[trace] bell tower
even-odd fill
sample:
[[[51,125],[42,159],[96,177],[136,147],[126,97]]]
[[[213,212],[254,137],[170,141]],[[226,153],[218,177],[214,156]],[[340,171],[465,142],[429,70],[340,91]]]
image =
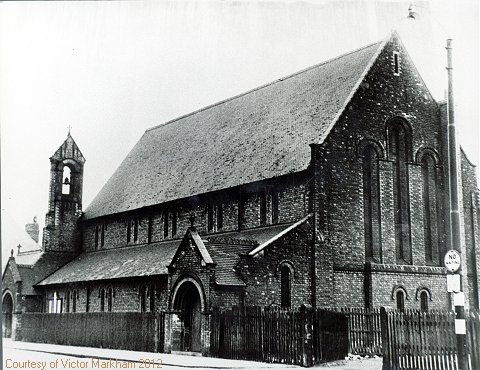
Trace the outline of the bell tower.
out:
[[[81,214],[82,208],[83,171],[85,159],[69,132],[66,139],[53,155],[50,159],[51,164],[50,171],[49,202],[46,216],[43,240],[43,249],[47,251],[70,252],[80,252],[80,236],[77,221]]]

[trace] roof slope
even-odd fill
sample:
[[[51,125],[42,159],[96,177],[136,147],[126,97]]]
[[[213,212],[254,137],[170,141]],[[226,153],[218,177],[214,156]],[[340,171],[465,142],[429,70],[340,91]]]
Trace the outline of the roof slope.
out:
[[[130,247],[113,249],[84,253],[80,255],[72,261],[49,276],[38,284],[40,286],[65,283],[123,278],[128,277],[168,274],[167,267],[172,259],[178,247],[178,240],[156,243],[134,247]]]
[[[93,218],[144,207],[215,190],[223,189],[247,183],[275,177],[306,169],[310,161],[310,143],[321,143],[351,95],[383,45],[379,42],[365,47],[320,64],[228,100],[221,102],[146,131],[142,137],[86,210],[84,218]]]

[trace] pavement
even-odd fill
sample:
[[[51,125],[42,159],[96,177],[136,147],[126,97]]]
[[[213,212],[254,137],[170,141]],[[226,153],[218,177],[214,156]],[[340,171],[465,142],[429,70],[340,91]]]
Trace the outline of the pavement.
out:
[[[144,352],[98,348],[69,346],[50,344],[13,341],[9,339],[3,338],[3,348],[4,362],[10,357],[10,366],[14,361],[19,362],[32,358],[47,359],[60,358],[58,369],[91,368],[93,363],[95,368],[121,368],[132,365],[128,368],[142,368],[151,369],[156,368],[189,369],[260,369],[301,369],[300,366],[239,360],[234,360],[179,354],[171,354]],[[319,364],[315,368],[333,367],[337,370],[382,370],[382,358],[372,358],[370,359],[342,360],[329,363]],[[35,367],[32,362],[27,368]],[[82,363],[89,364],[83,368]],[[4,368],[9,364],[4,363]]]

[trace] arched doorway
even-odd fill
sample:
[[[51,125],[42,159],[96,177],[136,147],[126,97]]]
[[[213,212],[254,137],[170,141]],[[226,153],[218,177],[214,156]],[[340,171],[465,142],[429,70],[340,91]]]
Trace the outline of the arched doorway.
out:
[[[180,322],[180,332],[179,351],[186,351],[199,352],[202,350],[201,339],[201,334],[202,318],[201,314],[202,306],[202,301],[198,285],[193,279],[188,279],[179,284],[173,298],[173,309],[177,311]]]
[[[2,304],[2,336],[6,338],[10,338],[12,333],[12,322],[13,304],[13,300],[12,295],[8,292],[6,292],[3,297]]]

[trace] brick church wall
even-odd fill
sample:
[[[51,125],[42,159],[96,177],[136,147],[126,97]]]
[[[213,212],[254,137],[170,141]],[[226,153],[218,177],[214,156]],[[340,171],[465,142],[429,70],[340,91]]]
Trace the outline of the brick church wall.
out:
[[[425,148],[430,148],[441,155],[442,139],[442,129],[437,104],[431,96],[421,78],[415,70],[408,56],[395,39],[391,44],[387,44],[372,67],[323,145],[321,159],[324,164],[326,203],[317,206],[325,208],[325,229],[321,231],[325,234],[327,242],[331,243],[335,268],[335,305],[365,304],[364,283],[365,257],[362,161],[358,149],[363,140],[371,140],[381,148],[384,159],[379,161],[381,220],[382,262],[396,265],[395,236],[393,201],[393,168],[387,157],[386,122],[391,118],[397,116],[406,118],[412,129],[412,151],[409,162],[415,161],[416,154]],[[420,166],[413,163],[408,165],[412,255],[414,265],[425,265],[423,218],[422,181]],[[376,286],[379,290],[377,296],[388,296],[395,283],[387,274],[383,283]],[[394,77],[392,57],[394,50],[400,53],[400,74]],[[419,277],[412,274],[405,282],[408,291],[416,290],[418,284],[413,281]],[[443,179],[439,180],[438,203],[445,202],[445,195],[442,188]],[[429,278],[428,282],[435,291],[438,278]],[[445,162],[442,158],[439,165],[439,173],[443,173],[441,167]],[[441,250],[445,250],[445,245],[441,245]],[[352,291],[352,285],[358,288]],[[440,257],[436,264],[441,264]],[[377,306],[380,301],[373,301]]]

